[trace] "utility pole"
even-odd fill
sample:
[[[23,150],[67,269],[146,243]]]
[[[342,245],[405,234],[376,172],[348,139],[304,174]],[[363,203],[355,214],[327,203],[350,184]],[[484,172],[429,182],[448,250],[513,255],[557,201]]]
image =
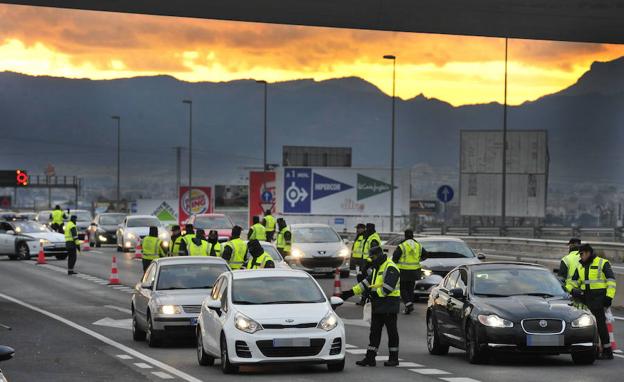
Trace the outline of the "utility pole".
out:
[[[179,191],[181,184],[181,155],[182,147],[178,146],[176,148],[175,146],[176,154],[176,182],[175,195],[179,195]]]
[[[501,219],[502,217],[501,226],[504,232],[506,220],[506,183],[507,167],[506,163],[507,147],[507,94],[508,80],[507,82],[508,74],[508,38],[505,38],[505,59],[504,82],[504,95],[503,118],[502,157],[502,193],[501,197],[502,201],[501,210]]]
[[[192,200],[192,132],[193,128],[192,117],[192,100],[183,100],[182,102],[189,105],[189,154],[188,165],[189,177],[188,182],[189,204]]]
[[[393,61],[392,94],[392,106],[391,129],[391,179],[390,202],[390,231],[394,233],[394,200],[395,178],[395,102],[396,98],[395,94],[396,84],[396,56],[392,55],[384,55],[383,58]]]

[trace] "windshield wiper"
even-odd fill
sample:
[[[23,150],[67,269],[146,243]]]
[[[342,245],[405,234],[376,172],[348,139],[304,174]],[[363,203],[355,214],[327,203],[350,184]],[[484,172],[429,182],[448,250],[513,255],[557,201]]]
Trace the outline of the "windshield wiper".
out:
[[[475,293],[476,296],[489,297],[509,297],[510,295],[497,294],[487,293]]]
[[[213,286],[211,285],[209,286],[201,286],[186,288],[187,289],[212,289]]]
[[[554,297],[556,296],[548,293],[536,292],[531,292],[529,293],[523,293],[513,294],[510,296],[519,296],[523,295],[530,296],[534,296],[548,298]]]
[[[256,305],[261,303],[249,301],[243,300],[236,300],[238,301],[233,301],[233,304],[246,305]]]
[[[168,288],[160,288],[157,290],[182,290],[187,289],[189,288],[175,287],[170,287]]]
[[[264,305],[271,304],[298,304],[313,303],[317,303],[320,301],[309,301],[291,300],[283,300],[279,301],[274,301],[259,303]]]

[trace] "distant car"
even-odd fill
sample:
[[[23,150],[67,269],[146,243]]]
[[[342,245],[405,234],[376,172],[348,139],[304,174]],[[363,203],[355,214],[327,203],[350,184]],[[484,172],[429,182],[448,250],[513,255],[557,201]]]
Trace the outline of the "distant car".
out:
[[[213,365],[215,358],[220,358],[222,372],[226,374],[238,372],[239,366],[248,365],[291,363],[308,363],[326,364],[330,371],[342,371],[345,363],[345,331],[343,322],[333,310],[344,302],[336,296],[328,299],[316,281],[307,272],[291,270],[263,269],[258,270],[242,270],[224,273],[217,279],[210,295],[202,305],[197,328],[197,356],[199,364],[204,366]]]
[[[36,221],[36,219],[38,215],[36,212],[21,212],[16,214],[16,219],[34,221]]]
[[[481,254],[475,254],[469,246],[462,239],[445,236],[430,236],[426,237],[416,237],[415,240],[419,243],[426,252],[427,258],[421,262],[422,278],[416,282],[415,289],[415,299],[428,296],[431,289],[439,284],[442,279],[450,271],[459,265],[480,263],[486,257]],[[383,250],[391,257],[395,249],[403,240],[403,235],[392,238],[382,245]]]
[[[200,214],[192,215],[187,221],[188,224],[192,224],[195,229],[203,229],[207,235],[210,230],[217,230],[220,242],[228,241],[231,237],[231,230],[234,225],[230,218],[227,215],[211,213],[213,214]]]
[[[124,213],[101,213],[96,216],[88,229],[90,244],[92,246],[99,247],[103,244],[117,244],[117,235],[116,235],[118,227],[126,216]]]
[[[14,222],[2,221],[0,224],[0,255],[8,255],[9,259],[14,260],[28,260],[39,252],[40,240],[24,233],[19,232],[15,230]]]
[[[79,240],[84,240],[86,236],[87,231],[89,228],[93,218],[91,212],[85,210],[78,209],[74,210],[70,210],[68,214],[66,214],[69,220],[72,215],[76,215],[77,219],[76,224]]]
[[[160,345],[166,336],[194,335],[202,302],[210,293],[214,283],[219,275],[230,270],[224,259],[213,257],[171,257],[154,260],[146,271],[140,283],[136,285],[131,304],[133,339],[137,341],[146,340],[151,348]]]
[[[36,221],[40,223],[45,225],[49,225],[50,223],[50,216],[53,212],[50,210],[44,210],[37,212]]]
[[[128,215],[123,220],[121,224],[117,229],[116,233],[117,239],[117,245],[118,251],[129,251],[134,250],[144,237],[148,235],[150,226],[156,226],[158,229],[160,239],[164,241],[165,246],[168,246],[170,241],[170,234],[159,219],[152,215]]]
[[[448,274],[440,285],[433,289],[430,296],[426,315],[427,325],[427,344],[430,354],[445,355],[451,346],[466,350],[466,359],[472,363],[486,362],[490,354],[496,352],[509,352],[552,355],[570,353],[575,364],[590,364],[594,362],[598,343],[597,329],[593,316],[587,311],[573,307],[569,296],[551,271],[539,265],[507,262],[463,265]]]
[[[304,270],[310,273],[321,274],[333,274],[337,268],[340,269],[341,277],[349,277],[349,265],[350,251],[341,238],[334,229],[327,225],[323,224],[293,224],[289,226],[292,234],[292,245],[291,254],[285,258],[291,268]]]

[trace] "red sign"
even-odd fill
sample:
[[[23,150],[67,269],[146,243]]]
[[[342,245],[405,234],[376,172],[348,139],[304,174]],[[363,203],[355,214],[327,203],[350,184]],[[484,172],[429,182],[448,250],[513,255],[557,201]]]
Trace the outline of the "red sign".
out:
[[[28,186],[29,182],[29,178],[28,173],[22,170],[16,170],[16,182],[17,186]]]
[[[0,208],[7,209],[11,208],[12,205],[11,200],[12,202],[11,196],[0,196]]]
[[[273,215],[275,213],[276,181],[276,177],[275,172],[266,172],[252,171],[249,175],[249,189],[248,193],[249,197],[249,224],[251,227],[253,216],[262,216],[266,209],[270,209]]]
[[[186,187],[180,187],[179,192],[179,221],[182,225],[191,215],[196,214],[213,213],[212,187],[192,187],[192,197],[189,197],[189,188],[185,186]]]

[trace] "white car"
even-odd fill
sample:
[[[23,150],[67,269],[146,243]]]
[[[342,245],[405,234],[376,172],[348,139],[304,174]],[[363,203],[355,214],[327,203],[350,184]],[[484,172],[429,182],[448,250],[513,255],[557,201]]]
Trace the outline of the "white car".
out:
[[[39,250],[40,244],[40,240],[28,235],[17,232],[13,222],[0,222],[0,255],[7,255],[12,260],[20,259],[21,260],[29,260],[33,255],[37,255]]]
[[[197,355],[199,364],[206,366],[214,364],[215,358],[221,358],[221,370],[226,374],[237,373],[239,366],[272,363],[311,363],[326,364],[330,371],[343,371],[345,359],[345,329],[342,321],[333,311],[344,302],[336,296],[328,300],[317,282],[306,272],[294,270],[270,269],[256,270],[240,270],[222,274],[215,283],[211,295],[203,302],[197,328]]]
[[[165,247],[169,245],[170,239],[170,234],[166,228],[158,218],[152,215],[128,215],[119,226],[116,233],[117,241],[117,247],[118,251],[130,251],[134,250],[144,237],[148,235],[150,226],[156,226],[158,229],[160,239],[163,240]]]
[[[212,286],[219,275],[229,270],[227,263],[222,259],[214,257],[186,257],[177,257],[161,258],[154,261],[146,271],[141,282],[136,285],[131,304],[133,337],[135,341],[147,340],[149,347],[158,346],[166,336],[194,335],[198,317],[202,302],[210,293]]]
[[[285,258],[291,268],[304,270],[310,273],[319,274],[333,274],[338,267],[340,269],[341,277],[345,278],[349,277],[350,271],[349,266],[350,254],[350,250],[345,243],[333,228],[325,224],[293,224],[289,226],[292,234],[292,247],[290,255]]]
[[[291,269],[291,268],[281,255],[274,244],[269,242],[259,241],[265,251],[271,256],[275,264],[275,268],[282,269]],[[248,260],[251,256],[248,252],[246,260]]]

